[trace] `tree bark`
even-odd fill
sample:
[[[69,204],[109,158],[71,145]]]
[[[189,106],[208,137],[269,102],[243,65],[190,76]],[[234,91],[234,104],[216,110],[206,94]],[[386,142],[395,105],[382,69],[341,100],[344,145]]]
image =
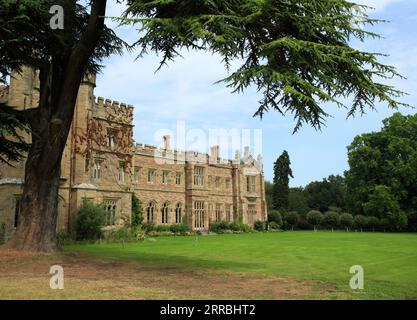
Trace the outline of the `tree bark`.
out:
[[[58,195],[60,172],[60,164],[52,164],[46,156],[37,157],[37,150],[42,143],[37,141],[33,146],[28,155],[28,159],[25,172],[25,183],[21,203],[21,207],[18,226],[14,236],[7,247],[17,250],[50,252],[57,251],[58,247],[56,236]],[[43,165],[39,166],[43,160]]]
[[[32,131],[32,145],[28,155],[25,170],[25,178],[18,225],[16,232],[6,247],[10,249],[40,252],[52,252],[58,249],[56,234],[58,213],[57,208],[62,156],[71,126],[78,90],[89,60],[100,38],[104,23],[106,0],[94,0],[91,6],[91,13],[86,30],[69,52],[64,52],[62,56],[54,57],[50,65],[40,70],[40,98],[39,107],[35,109],[29,109],[30,117],[29,121]],[[66,18],[71,17],[69,12]]]

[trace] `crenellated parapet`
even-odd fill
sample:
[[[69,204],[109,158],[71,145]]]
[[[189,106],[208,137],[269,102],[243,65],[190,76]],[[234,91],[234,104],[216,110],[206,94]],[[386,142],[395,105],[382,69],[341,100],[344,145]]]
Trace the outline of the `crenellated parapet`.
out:
[[[98,97],[95,101],[93,105],[92,114],[93,112],[93,117],[104,119],[109,121],[122,123],[125,124],[132,124],[133,120],[133,114],[134,108],[132,105],[124,103],[119,103],[117,100],[105,99],[102,97]]]
[[[262,157],[260,155],[255,159],[250,153],[248,148],[245,149],[244,157],[240,158],[240,151],[236,151],[235,158],[231,160],[219,157],[219,148],[216,146],[211,148],[211,154],[197,151],[180,151],[171,149],[169,145],[165,145],[164,147],[160,147],[148,144],[136,143],[134,146],[134,153],[138,155],[145,155],[150,157],[154,157],[158,161],[165,160],[166,163],[184,163],[208,165],[212,165],[233,168],[231,167],[244,166],[256,167],[257,172],[262,173],[263,169]]]
[[[186,152],[185,153],[185,158],[186,162],[194,164],[208,164],[209,160],[209,157],[207,153],[203,153],[194,151],[188,151]]]
[[[153,156],[155,152],[158,148],[156,146],[145,144],[141,144],[137,143],[134,148],[134,152],[138,154]]]

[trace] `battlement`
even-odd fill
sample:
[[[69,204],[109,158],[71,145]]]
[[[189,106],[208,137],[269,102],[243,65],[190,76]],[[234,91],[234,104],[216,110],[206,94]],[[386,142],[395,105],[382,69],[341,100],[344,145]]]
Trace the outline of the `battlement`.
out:
[[[218,153],[214,154],[215,155],[196,151],[185,151],[173,150],[169,148],[146,144],[136,143],[134,149],[135,154],[140,155],[145,155],[158,158],[158,159],[162,158],[170,162],[179,163],[204,164],[211,165],[219,165],[229,167],[233,167],[239,165],[243,165],[254,166],[261,173],[263,169],[263,160],[260,154],[256,159],[250,155],[248,147],[245,148],[245,153],[243,158],[240,157],[240,151],[236,150],[235,159],[226,159],[218,157]],[[212,148],[212,151],[215,150],[219,151],[217,146]]]
[[[135,147],[135,153],[144,155],[153,156],[160,158],[164,158],[168,160],[172,160],[181,163],[187,162],[194,163],[199,163],[203,164],[208,163],[209,159],[209,154],[195,151],[183,151],[167,149],[162,147],[158,147],[154,145],[143,144],[137,143]]]
[[[93,105],[93,116],[113,121],[132,124],[133,120],[133,112],[134,108],[132,105],[124,103],[120,103],[116,100],[106,99],[102,97],[97,97],[99,98],[95,98]]]

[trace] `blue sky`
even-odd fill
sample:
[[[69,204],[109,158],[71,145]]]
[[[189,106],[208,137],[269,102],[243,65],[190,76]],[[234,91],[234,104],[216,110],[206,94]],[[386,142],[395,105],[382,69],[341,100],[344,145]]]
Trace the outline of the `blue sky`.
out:
[[[394,113],[383,104],[378,104],[376,112],[369,111],[367,115],[346,119],[346,111],[329,104],[324,109],[332,115],[320,132],[305,126],[296,135],[291,134],[294,124],[291,115],[283,117],[271,110],[262,120],[252,117],[257,108],[260,95],[253,90],[249,90],[244,94],[231,94],[224,84],[213,84],[218,80],[224,78],[227,74],[219,57],[201,52],[183,52],[183,56],[155,74],[159,59],[153,53],[135,61],[136,53],[110,57],[104,63],[106,67],[97,79],[96,95],[134,105],[134,139],[141,143],[160,144],[160,136],[163,129],[172,130],[175,134],[177,122],[185,122],[186,132],[190,134],[190,142],[185,146],[201,151],[208,151],[208,145],[191,143],[193,134],[197,128],[208,135],[210,129],[223,128],[227,130],[236,129],[240,132],[245,129],[252,133],[262,131],[262,150],[266,180],[271,180],[273,176],[273,163],[283,150],[288,150],[291,159],[294,178],[290,181],[291,186],[301,186],[315,180],[320,180],[331,174],[342,174],[347,168],[347,147],[356,135],[380,129],[382,120]],[[353,43],[355,47],[368,51],[387,53],[390,57],[382,58],[383,62],[396,66],[398,70],[407,80],[395,79],[390,83],[409,94],[401,100],[417,106],[417,15],[417,0],[362,0],[362,4],[367,4],[377,9],[370,12],[372,17],[390,20],[371,29],[386,37],[381,40],[368,40],[364,43]],[[131,43],[137,38],[137,34],[130,26],[115,29],[122,38]],[[122,6],[109,1],[108,16],[116,16],[123,10]],[[233,157],[234,149],[220,150],[223,157]],[[401,109],[402,114],[410,114],[417,111],[410,109]]]

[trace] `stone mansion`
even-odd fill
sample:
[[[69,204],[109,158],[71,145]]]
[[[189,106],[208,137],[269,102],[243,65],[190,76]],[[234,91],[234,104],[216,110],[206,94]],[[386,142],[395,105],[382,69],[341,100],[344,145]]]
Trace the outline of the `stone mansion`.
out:
[[[62,159],[59,198],[58,230],[69,230],[74,216],[84,199],[106,204],[108,225],[119,225],[131,219],[131,195],[133,191],[142,202],[144,221],[156,224],[172,224],[186,222],[194,229],[207,229],[210,223],[217,221],[234,221],[238,219],[252,226],[257,219],[263,221],[267,218],[262,161],[262,157],[252,158],[247,147],[242,155],[238,150],[233,160],[219,159],[219,146],[211,147],[210,154],[186,151],[171,150],[169,135],[164,137],[164,146],[159,148],[150,145],[135,143],[133,139],[133,106],[94,96],[95,76],[84,78],[80,87],[71,129]],[[5,226],[7,235],[11,234],[18,223],[25,162],[21,161],[13,166],[0,165],[0,225]],[[12,73],[9,86],[0,86],[0,102],[5,102],[10,105],[28,108],[36,106],[39,98],[39,82],[37,72],[25,66],[20,74]]]

